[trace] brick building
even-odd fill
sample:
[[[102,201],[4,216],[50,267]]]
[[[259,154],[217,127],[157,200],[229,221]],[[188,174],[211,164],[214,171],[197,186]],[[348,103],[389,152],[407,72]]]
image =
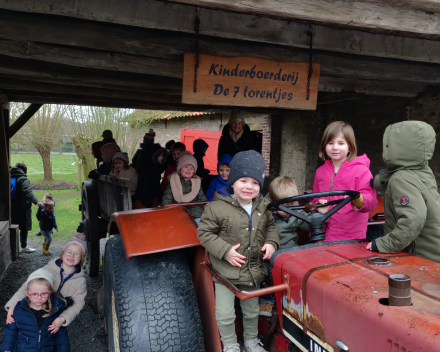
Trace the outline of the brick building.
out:
[[[167,141],[171,140],[180,141],[182,129],[186,129],[210,131],[222,131],[229,119],[229,114],[225,113],[195,112],[183,112],[161,111],[154,112],[138,110],[136,113],[136,118],[141,119],[148,119],[149,123],[146,127],[147,130],[151,128],[156,132],[155,142],[164,146]],[[250,114],[246,117],[246,121],[254,135],[258,146],[261,146],[261,152],[268,166],[267,174],[269,174],[271,139],[271,119],[270,115],[264,114]]]

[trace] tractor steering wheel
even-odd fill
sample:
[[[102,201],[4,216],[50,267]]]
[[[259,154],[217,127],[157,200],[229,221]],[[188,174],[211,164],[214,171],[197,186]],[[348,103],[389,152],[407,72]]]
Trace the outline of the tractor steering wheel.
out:
[[[328,218],[347,204],[360,196],[360,193],[356,191],[344,190],[346,191],[334,191],[315,193],[308,193],[303,195],[286,198],[271,202],[267,207],[270,209],[283,211],[304,221],[310,225],[312,234],[308,242],[317,242],[325,239],[325,231],[323,231],[323,227]],[[309,202],[313,199],[318,198],[334,196],[348,196],[344,199],[333,200],[325,204],[316,204],[316,207],[320,207],[332,205],[337,205],[326,213],[322,214],[318,212],[313,212],[308,216],[299,213],[294,210],[302,210],[306,208],[306,205],[290,206],[287,207],[282,205],[282,204],[305,200]]]

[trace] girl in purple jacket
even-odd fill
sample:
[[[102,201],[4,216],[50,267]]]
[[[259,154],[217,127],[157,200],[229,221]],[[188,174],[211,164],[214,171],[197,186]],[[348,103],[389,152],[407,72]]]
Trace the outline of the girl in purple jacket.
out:
[[[323,192],[345,190],[354,190],[360,192],[360,197],[345,206],[329,218],[325,228],[327,241],[358,239],[364,239],[366,236],[369,212],[378,206],[375,190],[370,185],[370,181],[373,177],[369,169],[370,161],[365,154],[357,158],[357,150],[354,132],[350,124],[342,121],[337,121],[328,125],[322,138],[319,149],[319,157],[326,162],[316,172],[313,188],[313,192]],[[327,197],[328,201],[340,199],[344,196]]]

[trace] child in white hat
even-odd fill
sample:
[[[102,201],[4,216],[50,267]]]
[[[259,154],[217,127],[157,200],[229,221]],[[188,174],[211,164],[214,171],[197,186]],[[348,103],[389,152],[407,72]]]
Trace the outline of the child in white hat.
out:
[[[59,258],[50,261],[46,266],[39,270],[45,270],[49,272],[53,275],[54,279],[52,286],[56,292],[61,294],[64,297],[69,297],[73,300],[73,304],[60,314],[48,328],[53,333],[57,332],[62,326],[68,326],[79,313],[84,306],[87,292],[86,279],[82,268],[87,254],[87,244],[84,234],[79,233],[68,240],[64,246]],[[15,305],[27,296],[27,283],[24,283],[22,286],[6,304],[4,308],[8,311],[7,324],[14,323],[13,313]]]
[[[7,323],[4,330],[2,344],[0,350],[5,352],[20,351],[38,351],[43,350],[48,352],[55,351],[55,346],[57,352],[70,352],[69,340],[66,328],[62,327],[52,334],[50,328],[59,317],[66,307],[66,301],[55,292],[53,288],[55,277],[48,269],[41,268],[30,274],[25,284],[27,296],[16,304],[13,311],[15,320],[11,323]]]

